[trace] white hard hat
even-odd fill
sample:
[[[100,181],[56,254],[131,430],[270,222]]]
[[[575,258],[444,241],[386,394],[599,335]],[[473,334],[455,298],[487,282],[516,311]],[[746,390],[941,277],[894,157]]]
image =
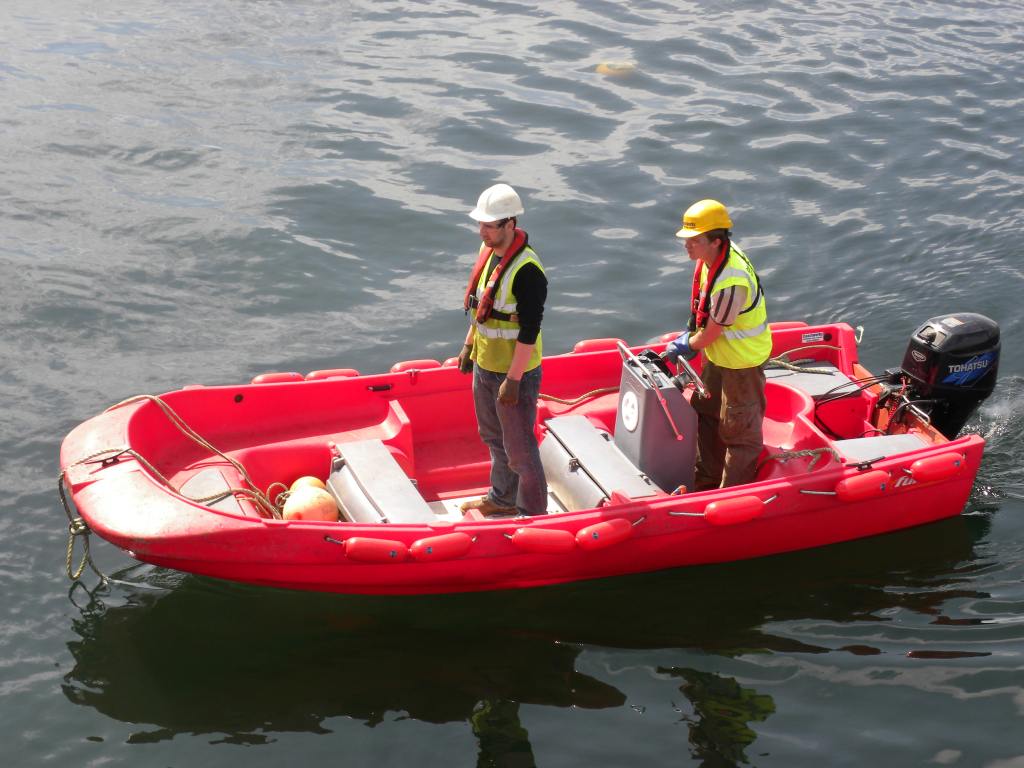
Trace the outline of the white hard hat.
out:
[[[524,211],[520,197],[512,187],[506,184],[500,183],[490,187],[482,192],[475,208],[469,213],[470,217],[479,222],[492,222],[522,215]]]

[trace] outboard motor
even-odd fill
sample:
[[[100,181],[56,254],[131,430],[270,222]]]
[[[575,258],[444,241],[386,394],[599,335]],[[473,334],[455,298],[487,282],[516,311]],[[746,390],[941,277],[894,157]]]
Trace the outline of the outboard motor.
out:
[[[991,394],[996,384],[1000,347],[1000,331],[997,323],[982,314],[960,313],[930,318],[912,334],[900,373],[909,380],[910,390],[906,395],[921,410],[929,415],[933,426],[949,439],[954,439],[981,402]]]

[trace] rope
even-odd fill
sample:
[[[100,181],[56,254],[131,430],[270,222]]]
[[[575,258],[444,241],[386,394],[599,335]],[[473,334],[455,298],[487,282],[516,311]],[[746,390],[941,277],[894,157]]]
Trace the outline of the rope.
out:
[[[280,518],[282,513],[266,495],[258,489],[243,465],[235,459],[222,452],[193,430],[171,407],[158,397],[150,395],[138,395],[122,401],[105,410],[110,411],[139,401],[148,401],[157,405],[174,425],[186,436],[193,440],[199,446],[219,456],[234,467],[249,487],[240,489],[234,489],[203,499],[188,498],[199,503],[222,497],[225,493],[240,494],[248,498],[271,517]],[[176,492],[181,494],[143,459],[132,452],[151,471],[163,480],[166,485]]]
[[[66,555],[66,572],[70,580],[78,582],[87,564],[105,585],[109,580],[97,567],[91,557],[89,534],[91,530],[83,518],[72,514],[67,495],[66,478],[67,472],[74,467],[97,462],[106,465],[117,463],[123,455],[130,455],[142,464],[150,472],[165,485],[174,490],[166,478],[142,456],[131,448],[110,448],[97,451],[72,463],[58,474],[58,490],[61,502],[69,521],[69,536]],[[83,556],[76,568],[72,568],[74,544],[75,540],[80,535],[83,539]]]
[[[765,365],[766,368],[780,368],[797,372],[830,375],[835,372],[833,369],[825,368],[815,368],[803,367],[798,364],[801,362],[817,362],[812,358],[805,361],[799,361],[791,362],[790,357],[793,353],[815,349],[840,350],[840,347],[836,346],[820,344],[821,345],[809,345],[793,348],[775,358],[770,358]]]
[[[90,531],[88,526],[82,518],[78,517],[69,524],[69,536],[66,555],[66,572],[70,580],[75,581],[79,580],[88,564],[97,574],[102,582],[107,578],[98,571],[91,557],[89,540],[88,535]],[[75,537],[83,535],[83,554],[81,560],[76,568],[72,569]]]
[[[792,451],[785,451],[775,454],[767,456],[757,467],[758,472],[770,461],[778,461],[781,463],[785,463],[793,459],[806,457],[810,456],[814,457],[808,466],[807,472],[812,472],[820,459],[825,453],[830,454],[832,459],[838,463],[843,463],[842,459],[836,450],[829,446],[817,448]]]
[[[595,389],[583,394],[573,400],[569,400],[541,393],[537,398],[570,406],[574,406],[588,399],[602,395],[620,391],[618,386]]]
[[[69,521],[68,531],[69,535],[66,553],[65,571],[71,581],[79,582],[87,564],[99,578],[102,585],[107,584],[107,578],[96,566],[91,557],[89,537],[90,530],[83,518],[73,515],[67,498],[65,482],[66,470],[62,470],[58,477],[58,490],[61,501]],[[74,540],[80,535],[83,539],[83,556],[76,569],[72,567],[74,556]],[[80,464],[93,459],[98,456],[112,451],[101,451],[74,464]]]
[[[279,486],[282,490],[273,499],[275,506],[279,509],[283,509],[284,504],[291,492],[288,486],[281,482],[275,481],[268,486],[267,493],[268,498],[271,497],[272,491]]]
[[[781,355],[780,355],[778,359],[784,359],[793,353],[806,350],[819,349],[824,349],[836,351],[840,351],[842,348],[834,345],[818,344],[811,345],[807,345],[791,348]]]

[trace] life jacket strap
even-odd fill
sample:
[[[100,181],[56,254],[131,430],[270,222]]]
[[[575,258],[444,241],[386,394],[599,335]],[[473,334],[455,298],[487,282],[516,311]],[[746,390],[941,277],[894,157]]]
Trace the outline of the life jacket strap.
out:
[[[528,233],[516,227],[511,245],[492,270],[482,296],[478,299],[475,317],[477,323],[485,323],[493,314],[494,297],[499,283],[506,269],[510,264],[528,245]],[[464,299],[464,310],[468,314],[471,297],[475,296],[478,284],[494,250],[482,247],[468,283]]]
[[[748,277],[747,273],[741,273],[737,270],[732,270],[725,267],[728,255],[731,249],[731,242],[727,240],[720,255],[709,271],[706,291],[702,297],[700,291],[700,280],[702,268],[699,261],[695,266],[691,298],[691,314],[688,324],[688,329],[691,333],[706,326],[710,315],[709,309],[711,293],[715,283],[724,273],[730,273],[734,276]],[[738,250],[738,254],[753,274],[755,290],[748,306],[737,314],[742,315],[754,310],[761,302],[765,294],[758,274],[747,257]]]
[[[492,309],[489,314],[488,318],[506,322],[519,323],[519,317],[517,313],[506,313],[496,309]],[[474,310],[479,306],[479,300],[477,296],[473,295],[469,299],[469,305],[466,309],[467,314],[471,309]]]

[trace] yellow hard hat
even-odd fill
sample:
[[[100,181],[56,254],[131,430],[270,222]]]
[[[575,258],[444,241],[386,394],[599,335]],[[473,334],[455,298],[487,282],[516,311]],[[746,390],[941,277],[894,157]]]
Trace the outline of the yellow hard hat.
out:
[[[690,238],[712,230],[732,228],[732,223],[727,210],[723,204],[715,200],[705,199],[692,204],[684,213],[682,219],[682,227],[675,235],[680,238]]]

